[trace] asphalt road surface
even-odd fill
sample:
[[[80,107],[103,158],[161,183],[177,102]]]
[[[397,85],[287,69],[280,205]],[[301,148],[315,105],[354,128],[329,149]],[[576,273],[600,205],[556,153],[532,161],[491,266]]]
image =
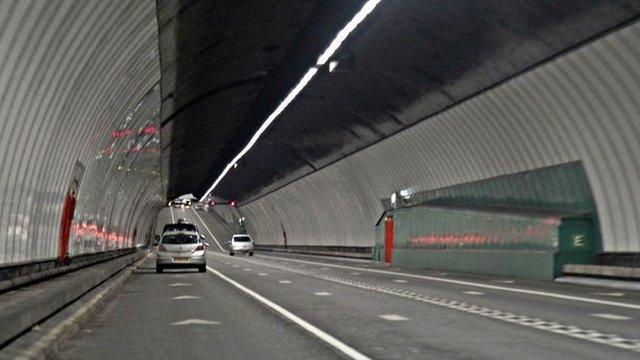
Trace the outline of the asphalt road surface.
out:
[[[375,359],[640,359],[640,296],[638,292],[528,280],[454,274],[438,271],[404,269],[365,261],[263,253],[253,256],[229,256],[222,241],[205,226],[210,219],[207,215],[189,210],[166,210],[161,213],[162,222],[181,216],[198,225],[213,245],[208,253],[208,273],[198,273],[193,270],[171,270],[156,275],[152,256],[138,269],[119,294],[91,325],[82,330],[60,356],[71,359],[323,359],[330,358]]]

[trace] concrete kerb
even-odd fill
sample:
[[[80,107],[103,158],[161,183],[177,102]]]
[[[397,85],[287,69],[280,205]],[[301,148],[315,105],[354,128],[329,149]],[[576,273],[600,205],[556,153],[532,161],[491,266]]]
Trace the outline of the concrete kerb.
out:
[[[91,290],[80,296],[77,300],[60,310],[48,319],[31,327],[29,332],[17,338],[0,351],[0,360],[9,359],[38,359],[57,358],[56,355],[73,335],[88,321],[94,317],[109,301],[125,283],[135,269],[141,265],[147,259],[146,252],[141,252],[131,261],[109,275],[107,279]]]

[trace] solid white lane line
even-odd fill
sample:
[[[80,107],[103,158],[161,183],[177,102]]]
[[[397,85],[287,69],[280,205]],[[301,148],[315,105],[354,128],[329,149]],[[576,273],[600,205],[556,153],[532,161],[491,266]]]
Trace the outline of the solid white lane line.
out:
[[[629,320],[633,319],[631,317],[613,314],[605,313],[598,313],[594,314],[590,314],[590,316],[597,317],[610,320]]]
[[[201,299],[201,297],[197,296],[183,295],[181,296],[177,296],[172,299],[175,300],[184,300],[197,299]]]
[[[282,284],[288,284],[292,282],[288,280],[287,280],[279,280],[278,282]]]
[[[315,295],[320,296],[331,296],[332,294],[328,292],[314,292]]]
[[[287,261],[296,262],[304,262],[321,266],[325,266],[350,270],[356,270],[382,274],[427,280],[452,284],[482,288],[501,291],[510,292],[554,298],[595,304],[619,307],[640,310],[640,304],[636,304],[612,301],[596,299],[550,292],[517,288],[458,280],[430,276],[396,272],[384,270],[372,269],[341,265],[294,259],[287,258]],[[258,255],[259,257],[266,258],[278,259],[278,256]]]
[[[171,325],[177,326],[194,325],[220,325],[220,322],[201,319],[187,319],[189,320],[185,320],[172,323]]]
[[[210,267],[207,267],[208,270],[233,286],[252,297],[273,310],[288,320],[296,324],[305,330],[314,335],[326,343],[352,359],[359,360],[370,360],[370,358],[332,336],[306,321],[290,312],[279,305],[271,301],[259,294],[230,278]]]
[[[593,292],[590,294],[601,296],[622,297],[625,296],[625,293],[619,292]]]
[[[465,291],[462,293],[466,294],[471,295],[483,295],[486,293],[475,291]]]
[[[379,315],[379,317],[385,320],[390,321],[407,321],[408,319],[408,318],[395,314],[386,314],[384,315]]]
[[[395,279],[393,280],[392,281],[392,282],[399,283],[407,283],[407,280],[401,279]]]
[[[192,209],[193,212],[207,231],[218,247],[222,252],[225,252],[224,248],[222,247],[214,235],[208,227],[206,223],[195,210],[196,209]]]
[[[171,207],[169,207],[171,217],[172,223],[175,223],[175,219],[173,211],[173,208]]]

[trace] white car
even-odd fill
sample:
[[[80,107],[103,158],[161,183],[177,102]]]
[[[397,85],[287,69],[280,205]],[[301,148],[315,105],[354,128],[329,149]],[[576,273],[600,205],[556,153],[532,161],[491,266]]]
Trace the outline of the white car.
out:
[[[254,242],[249,235],[245,234],[235,234],[229,242],[230,246],[230,255],[233,256],[237,253],[245,253],[249,255],[249,256],[253,256],[254,246]]]
[[[199,272],[206,272],[206,263],[205,248],[210,245],[203,241],[205,237],[194,231],[169,231],[163,233],[158,245],[156,252],[156,273],[162,273],[165,268],[198,268]]]

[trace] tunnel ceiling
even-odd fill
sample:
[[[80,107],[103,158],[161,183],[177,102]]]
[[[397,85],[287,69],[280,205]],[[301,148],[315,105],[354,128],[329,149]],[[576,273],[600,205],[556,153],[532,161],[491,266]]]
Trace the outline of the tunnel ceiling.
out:
[[[341,159],[531,68],[544,61],[636,19],[640,10],[640,1],[514,1],[420,0],[388,1],[383,2],[346,42],[336,56],[340,63],[333,73],[324,68],[263,136],[258,143],[225,178],[214,192],[218,197],[248,201]],[[169,174],[168,197],[190,192],[202,195],[227,163],[238,153],[258,127],[298,80],[340,29],[361,6],[364,1],[221,1],[204,0],[200,1],[157,1],[162,73],[162,112],[163,170]]]

